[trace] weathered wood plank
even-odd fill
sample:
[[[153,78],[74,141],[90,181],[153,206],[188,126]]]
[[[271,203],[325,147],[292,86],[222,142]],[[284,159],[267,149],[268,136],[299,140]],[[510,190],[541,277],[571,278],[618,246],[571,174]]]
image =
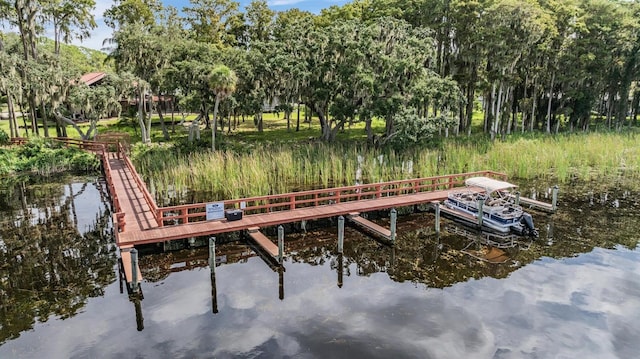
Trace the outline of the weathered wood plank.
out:
[[[272,242],[272,241],[259,231],[249,231],[248,234],[257,244],[274,257],[278,257],[278,246]]]
[[[388,229],[377,224],[362,217],[358,216],[354,216],[350,215],[349,220],[368,231],[383,238],[387,240],[391,240],[391,231]]]

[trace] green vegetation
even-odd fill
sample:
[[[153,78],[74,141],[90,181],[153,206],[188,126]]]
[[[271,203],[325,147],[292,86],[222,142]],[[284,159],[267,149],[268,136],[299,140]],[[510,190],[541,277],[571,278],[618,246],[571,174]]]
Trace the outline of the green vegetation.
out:
[[[0,147],[0,178],[20,172],[36,173],[42,176],[49,176],[53,174],[69,171],[78,172],[96,171],[99,167],[100,163],[96,156],[90,153],[81,150],[70,148],[66,148],[45,139],[32,139],[26,144],[22,146],[7,148]]]
[[[137,147],[136,161],[159,194],[199,189],[223,198],[285,192],[294,189],[354,183],[358,155],[363,156],[362,172],[367,182],[485,169],[498,170],[522,178],[548,176],[562,181],[638,173],[636,140],[640,102],[640,3],[609,0],[527,1],[411,0],[359,0],[329,8],[316,15],[294,9],[275,13],[264,0],[254,0],[243,9],[233,0],[194,0],[180,11],[156,1],[115,1],[105,14],[106,23],[114,29],[107,61],[97,65],[102,56],[62,45],[73,37],[86,35],[95,24],[92,12],[94,1],[69,0],[62,9],[53,2],[40,7],[1,1],[0,21],[12,23],[21,31],[18,35],[0,35],[0,105],[10,115],[0,125],[11,137],[61,135],[86,138],[105,132],[127,132],[133,142],[156,143],[160,146]],[[111,72],[99,82],[88,85],[77,80],[89,68]],[[39,40],[47,26],[54,26],[54,42]],[[115,120],[99,120],[114,115]]]
[[[167,147],[151,147],[138,146],[134,152],[135,165],[155,190],[159,199],[194,191],[208,193],[211,199],[228,199],[290,192],[294,190],[354,184],[359,155],[363,157],[362,170],[364,182],[375,182],[490,169],[507,173],[510,177],[523,179],[542,178],[565,183],[572,180],[609,180],[619,176],[634,178],[640,177],[640,134],[594,133],[548,137],[542,135],[513,138],[506,141],[491,142],[487,138],[465,141],[448,141],[438,149],[420,148],[403,152],[372,150],[346,144],[329,146],[321,143],[307,144],[258,146],[249,153],[217,152],[201,152],[189,153]],[[378,158],[384,156],[381,166]]]
[[[521,1],[517,0],[474,1],[412,0],[407,7],[407,0],[357,0],[313,14],[295,9],[275,13],[265,0],[252,0],[244,9],[234,0],[193,0],[180,11],[159,1],[115,1],[105,13],[105,22],[114,29],[107,61],[99,64],[100,54],[62,45],[75,37],[86,37],[94,26],[94,0],[68,0],[62,8],[57,1],[32,7],[32,2],[1,2],[0,21],[14,24],[20,34],[0,36],[0,96],[10,115],[9,135],[14,138],[21,132],[14,112],[26,112],[29,132],[64,135],[70,125],[85,138],[91,136],[76,123],[80,117],[95,127],[99,118],[123,111],[137,128],[144,143],[156,140],[150,136],[156,116],[162,132],[161,141],[168,141],[173,135],[166,127],[167,113],[173,109],[197,115],[191,123],[189,139],[200,140],[201,123],[208,129],[238,116],[254,118],[258,133],[263,134],[267,109],[275,106],[284,116],[288,129],[298,129],[291,119],[299,102],[310,109],[306,119],[315,121],[321,130],[316,137],[327,143],[337,141],[346,124],[362,123],[369,144],[409,147],[424,137],[440,137],[482,132],[495,139],[517,132],[560,132],[589,131],[599,118],[607,130],[625,131],[637,125],[640,106],[640,2],[610,0]],[[77,79],[91,67],[94,71],[115,69],[106,79],[87,86]],[[53,27],[54,41],[40,41],[45,29]],[[384,127],[372,129],[376,118],[384,122]],[[219,69],[226,69],[226,81],[221,82]]]
[[[10,138],[6,132],[1,128],[0,129],[0,146],[6,145],[9,144],[10,140]]]

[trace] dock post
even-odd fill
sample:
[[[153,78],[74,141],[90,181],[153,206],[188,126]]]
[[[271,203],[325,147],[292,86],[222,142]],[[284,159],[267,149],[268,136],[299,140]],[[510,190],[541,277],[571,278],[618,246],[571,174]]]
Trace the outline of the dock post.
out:
[[[432,205],[434,206],[435,214],[435,229],[436,233],[440,233],[440,203],[438,202],[436,202]]]
[[[136,293],[138,292],[138,285],[139,287],[138,280],[138,252],[134,247],[130,252],[131,260],[132,280],[131,287],[133,292]]]
[[[284,269],[285,268],[281,267],[278,269],[279,281],[279,298],[280,300],[284,300]]]
[[[340,288],[344,287],[343,286],[343,274],[344,270],[343,266],[344,266],[342,253],[338,254],[338,279],[337,286]]]
[[[483,224],[483,213],[484,199],[480,199],[479,201],[478,199],[478,224],[481,228]]]
[[[520,199],[521,193],[518,191],[516,191],[515,194],[516,198],[515,196],[515,205],[519,206],[520,204]]]
[[[344,232],[345,220],[344,216],[339,216],[338,219],[338,253],[343,253],[344,239]]]
[[[217,293],[216,276],[215,270],[216,264],[216,257],[215,253],[216,251],[216,247],[215,243],[216,239],[215,237],[209,237],[209,259],[210,273],[211,291],[212,313],[217,315],[218,311]]]
[[[553,187],[552,198],[552,210],[554,213],[557,209],[557,204],[559,189],[558,185],[556,185]]]
[[[216,243],[215,245],[216,238],[214,237],[209,237],[209,261],[210,271],[213,273],[215,270],[215,261],[216,255],[215,256],[216,247]]]
[[[278,227],[278,261],[281,265],[283,264],[284,252],[284,227],[280,224]]]
[[[396,237],[397,221],[397,211],[394,207],[391,211],[390,218],[390,238],[391,242],[395,242]]]
[[[133,300],[136,318],[136,323],[137,331],[142,331],[144,328],[144,319],[142,311],[141,302],[141,298],[137,295]]]

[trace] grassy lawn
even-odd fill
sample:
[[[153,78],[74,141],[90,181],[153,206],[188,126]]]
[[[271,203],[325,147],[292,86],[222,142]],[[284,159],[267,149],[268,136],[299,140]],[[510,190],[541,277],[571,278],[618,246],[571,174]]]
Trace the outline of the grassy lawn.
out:
[[[280,143],[298,142],[317,138],[321,135],[321,131],[318,118],[314,117],[310,123],[304,123],[304,112],[301,112],[301,121],[299,131],[295,131],[297,115],[294,111],[290,123],[290,130],[287,129],[287,122],[282,113],[264,113],[263,118],[263,132],[259,132],[252,116],[245,117],[245,122],[240,117],[238,127],[228,132],[228,119],[225,119],[224,129],[219,130],[218,139],[222,142],[229,141],[234,142],[255,143],[259,142]],[[133,143],[141,141],[139,125],[136,119],[116,118],[99,120],[97,129],[98,133],[126,133],[130,135]],[[165,120],[172,142],[188,138],[188,127],[197,116],[193,113],[186,116],[184,123],[180,124],[182,118],[181,114],[175,113],[174,118],[175,126],[172,126],[171,114],[165,115]],[[350,125],[346,124],[344,130],[340,130],[337,136],[338,141],[362,141],[366,139],[365,122],[357,122]],[[152,142],[165,142],[162,133],[160,119],[155,115],[152,119]],[[384,132],[385,124],[383,120],[375,119],[372,124],[374,132],[378,134]],[[204,124],[201,124],[201,136],[202,140],[208,140],[211,135],[210,130],[204,128]],[[68,136],[74,138],[80,138],[79,134],[72,126],[67,126]],[[0,128],[9,134],[9,120],[0,120]],[[50,135],[55,135],[55,126],[50,120],[49,125]],[[89,122],[78,124],[84,132],[89,128]],[[17,122],[21,124],[20,135],[24,136],[21,117]]]

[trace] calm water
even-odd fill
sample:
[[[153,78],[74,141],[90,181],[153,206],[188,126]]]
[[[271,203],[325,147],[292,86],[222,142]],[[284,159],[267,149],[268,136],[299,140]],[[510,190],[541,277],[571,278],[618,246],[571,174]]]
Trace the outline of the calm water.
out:
[[[77,178],[50,185],[19,183],[0,189],[0,358],[202,358],[579,358],[635,358],[640,351],[640,234],[640,193],[617,183],[604,190],[593,185],[562,186],[560,212],[555,215],[536,214],[534,218],[542,233],[538,241],[517,241],[512,248],[489,251],[483,235],[475,235],[445,223],[447,230],[439,237],[433,235],[431,214],[402,215],[396,248],[385,247],[347,227],[344,258],[335,254],[335,228],[310,228],[308,232],[287,236],[286,272],[274,271],[241,242],[218,245],[215,277],[211,277],[206,248],[144,255],[141,260],[143,300],[121,292],[117,268],[117,253],[112,243],[109,206],[97,179]],[[537,184],[523,185],[524,194],[545,198],[547,187]]]

